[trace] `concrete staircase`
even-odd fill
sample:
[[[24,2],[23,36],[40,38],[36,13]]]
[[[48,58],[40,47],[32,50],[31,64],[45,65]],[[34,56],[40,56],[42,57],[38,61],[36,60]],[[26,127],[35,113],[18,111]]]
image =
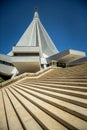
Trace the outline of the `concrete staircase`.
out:
[[[14,83],[7,86],[6,86],[0,90],[0,130],[87,130],[87,64],[83,64],[78,66],[66,68],[56,68],[52,70],[38,78],[33,77],[31,78],[27,76],[23,79],[15,82]]]

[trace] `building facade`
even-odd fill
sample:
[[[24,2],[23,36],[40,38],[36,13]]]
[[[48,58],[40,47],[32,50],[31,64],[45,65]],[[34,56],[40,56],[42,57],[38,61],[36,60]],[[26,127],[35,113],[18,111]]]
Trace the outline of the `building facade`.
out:
[[[53,62],[58,65],[59,64],[65,64],[65,65],[71,62],[81,58],[85,57],[85,52],[84,52],[73,50],[70,49],[62,52],[59,52],[55,46],[55,45],[51,39],[47,32],[43,26],[41,22],[37,11],[35,11],[33,20],[32,21],[21,37],[16,45],[12,47],[12,50],[6,55],[4,55],[0,54],[0,74],[3,75],[7,75],[13,77],[19,74],[26,72],[33,72],[33,73],[38,71],[42,69],[45,69],[47,66],[52,65]]]

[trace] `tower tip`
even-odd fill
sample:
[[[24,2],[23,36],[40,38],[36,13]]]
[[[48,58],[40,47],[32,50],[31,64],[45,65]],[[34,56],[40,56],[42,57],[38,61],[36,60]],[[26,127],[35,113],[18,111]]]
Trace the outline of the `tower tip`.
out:
[[[39,18],[38,12],[38,8],[36,7],[34,8],[35,12],[34,15],[34,19]]]
[[[34,8],[35,12],[38,12],[38,7],[36,7]]]

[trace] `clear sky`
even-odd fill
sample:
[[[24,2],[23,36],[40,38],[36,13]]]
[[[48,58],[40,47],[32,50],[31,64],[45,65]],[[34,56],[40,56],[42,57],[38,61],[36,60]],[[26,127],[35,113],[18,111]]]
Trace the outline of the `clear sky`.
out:
[[[73,49],[83,51],[85,51],[87,55],[87,0],[0,0],[0,53],[5,54],[7,54],[12,48],[12,46],[16,44],[25,30],[33,19],[34,11],[34,7],[38,6],[38,11],[40,18],[41,21],[43,25],[52,39],[55,45],[59,51],[62,51],[68,49]]]

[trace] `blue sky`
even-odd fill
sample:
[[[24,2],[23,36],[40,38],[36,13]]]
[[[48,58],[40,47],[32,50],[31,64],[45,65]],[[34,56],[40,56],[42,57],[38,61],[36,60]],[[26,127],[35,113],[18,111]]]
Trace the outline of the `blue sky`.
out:
[[[52,39],[55,45],[59,51],[62,51],[68,49],[73,49],[83,51],[85,51],[87,55],[87,0],[0,0],[0,53],[5,54],[7,54],[12,48],[12,46],[16,44],[25,30],[33,19],[34,11],[34,7],[38,6],[38,11],[40,18],[41,21],[43,25]]]

